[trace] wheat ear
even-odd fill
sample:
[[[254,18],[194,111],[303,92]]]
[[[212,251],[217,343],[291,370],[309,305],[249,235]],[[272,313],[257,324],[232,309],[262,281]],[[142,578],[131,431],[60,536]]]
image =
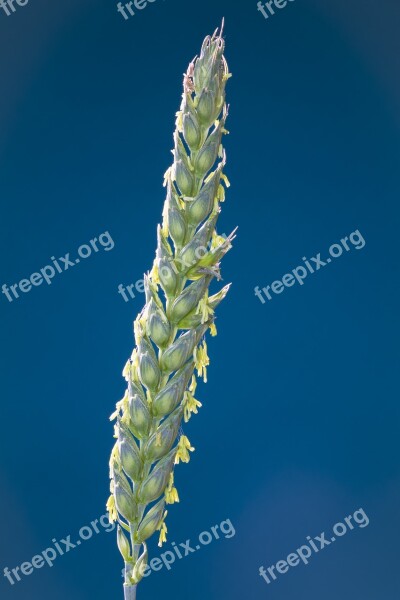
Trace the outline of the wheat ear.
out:
[[[110,461],[111,495],[107,504],[111,521],[118,521],[118,546],[125,562],[125,600],[136,599],[136,589],[147,563],[146,540],[158,530],[160,534],[159,546],[166,540],[165,505],[180,501],[174,484],[174,465],[189,461],[189,453],[194,450],[180,427],[202,405],[195,398],[196,374],[205,380],[209,362],[205,337],[207,329],[216,334],[214,310],[227,294],[229,286],[225,286],[216,294],[209,296],[209,285],[214,278],[220,279],[220,260],[230,248],[234,233],[227,237],[218,235],[215,226],[225,194],[222,182],[229,184],[224,174],[225,154],[221,143],[226,121],[225,85],[230,75],[224,55],[222,28],[204,40],[200,55],[191,62],[184,78],[182,104],[177,116],[172,165],[165,174],[166,197],[162,226],[158,226],[158,245],[152,270],[145,278],[146,305],[134,322],[135,348],[123,371],[128,389],[110,419],[115,420],[115,442]]]

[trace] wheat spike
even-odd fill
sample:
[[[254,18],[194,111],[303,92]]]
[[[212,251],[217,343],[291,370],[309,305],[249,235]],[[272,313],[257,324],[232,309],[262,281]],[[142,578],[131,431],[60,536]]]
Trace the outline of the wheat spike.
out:
[[[220,279],[220,261],[230,248],[234,233],[227,237],[218,235],[215,227],[225,195],[223,183],[230,185],[223,171],[226,159],[222,144],[227,114],[225,99],[225,85],[230,75],[224,55],[222,28],[204,40],[200,55],[191,62],[184,77],[182,101],[177,117],[174,137],[173,164],[165,174],[166,197],[162,225],[158,227],[156,257],[151,271],[145,277],[146,305],[134,322],[135,348],[123,371],[127,384],[126,392],[110,419],[115,420],[115,442],[110,461],[111,495],[107,503],[110,519],[118,522],[118,546],[125,563],[125,600],[135,600],[137,587],[147,563],[146,540],[156,532],[160,532],[159,546],[166,540],[166,505],[180,501],[174,482],[174,466],[180,462],[188,462],[193,449],[181,427],[202,404],[195,398],[196,376],[205,379],[209,362],[205,337],[207,329],[216,335],[214,310],[227,294],[229,285],[209,297],[209,285],[215,279]]]

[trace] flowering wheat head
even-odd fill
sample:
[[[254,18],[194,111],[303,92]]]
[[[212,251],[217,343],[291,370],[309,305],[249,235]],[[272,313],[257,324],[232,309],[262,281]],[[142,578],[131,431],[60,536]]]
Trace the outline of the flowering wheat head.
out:
[[[233,234],[228,237],[217,235],[216,223],[225,194],[223,184],[229,185],[224,173],[225,155],[221,142],[227,116],[224,88],[229,77],[221,29],[204,40],[200,55],[191,63],[185,76],[181,107],[177,115],[172,166],[166,171],[164,184],[167,190],[162,226],[158,226],[158,245],[152,270],[145,277],[146,305],[134,322],[135,348],[123,371],[128,387],[111,418],[115,421],[115,442],[110,461],[111,495],[107,503],[110,519],[118,522],[118,546],[125,563],[125,599],[133,600],[147,562],[146,540],[159,530],[159,546],[166,540],[166,505],[180,501],[174,482],[174,468],[180,461],[188,463],[193,448],[181,427],[201,405],[195,398],[196,376],[205,379],[209,362],[205,337],[207,329],[216,334],[214,310],[227,294],[229,286],[210,296],[209,285],[215,279],[220,280],[220,261],[230,248]]]

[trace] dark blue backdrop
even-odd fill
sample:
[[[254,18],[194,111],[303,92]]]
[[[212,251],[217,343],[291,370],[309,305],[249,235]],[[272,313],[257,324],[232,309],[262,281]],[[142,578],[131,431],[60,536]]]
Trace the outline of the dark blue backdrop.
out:
[[[182,542],[229,518],[237,535],[217,541],[147,579],[139,588],[139,598],[243,599],[398,600],[399,592],[397,556],[399,524],[398,296],[399,158],[400,87],[397,80],[399,7],[394,1],[296,0],[267,21],[256,9],[256,2],[157,0],[126,21],[116,12],[116,2],[32,0],[9,16],[0,13],[0,104],[1,284],[13,285],[48,264],[51,256],[62,256],[108,230],[116,246],[110,252],[101,251],[11,303],[1,294],[2,366],[0,569],[14,568],[69,534],[76,541],[78,529],[103,514],[108,491],[108,458],[113,436],[108,417],[124,389],[121,370],[132,348],[132,322],[144,301],[140,292],[127,304],[117,292],[118,284],[133,284],[151,265],[164,194],[161,177],[170,163],[175,111],[179,108],[183,72],[205,37],[226,17],[227,58],[234,76],[229,82],[228,173],[232,184],[221,218],[221,232],[240,226],[234,249],[224,261],[224,279],[234,284],[218,315],[219,336],[210,342],[209,383],[198,390],[203,407],[186,429],[196,450],[190,464],[176,471],[181,503],[169,508],[169,541]],[[1,575],[0,596],[6,599],[79,600],[121,598],[121,561],[113,535],[102,532],[48,566],[12,585]],[[268,586],[259,575],[258,567],[271,565],[362,506],[371,521],[368,527],[358,528]],[[264,305],[254,296],[254,286],[264,287],[358,228],[366,240],[365,249],[351,252]],[[152,557],[161,551],[152,543]]]

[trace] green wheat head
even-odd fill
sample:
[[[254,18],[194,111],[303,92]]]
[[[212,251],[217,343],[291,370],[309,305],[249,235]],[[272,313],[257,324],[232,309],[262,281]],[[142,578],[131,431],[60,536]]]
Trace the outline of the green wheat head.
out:
[[[136,346],[123,371],[128,389],[110,419],[116,419],[115,432],[116,441],[110,459],[111,494],[107,506],[111,521],[118,521],[118,546],[125,562],[125,598],[133,599],[147,563],[147,539],[159,530],[159,545],[166,541],[166,505],[180,501],[174,483],[174,466],[181,462],[189,462],[189,455],[194,449],[182,431],[182,422],[186,423],[202,404],[195,399],[196,375],[205,381],[209,361],[205,336],[207,329],[216,335],[214,310],[227,294],[229,285],[210,297],[209,287],[214,278],[220,280],[220,261],[230,248],[234,234],[227,237],[217,235],[216,224],[225,193],[222,182],[230,186],[224,173],[225,155],[221,142],[226,122],[225,84],[230,76],[224,54],[222,30],[204,39],[200,55],[191,62],[185,75],[181,107],[177,114],[173,165],[166,171],[164,184],[167,189],[162,226],[158,226],[158,242],[155,260],[151,272],[145,276],[146,305],[134,323]]]

